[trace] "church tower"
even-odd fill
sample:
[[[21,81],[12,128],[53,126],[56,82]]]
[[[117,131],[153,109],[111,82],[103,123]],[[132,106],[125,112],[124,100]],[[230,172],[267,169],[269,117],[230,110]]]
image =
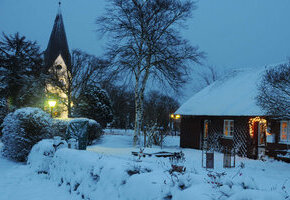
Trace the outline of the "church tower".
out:
[[[68,100],[69,88],[69,81],[71,65],[71,56],[69,50],[61,10],[61,3],[59,2],[58,12],[55,19],[53,28],[50,37],[47,48],[44,55],[45,65],[48,72],[52,76],[51,82],[47,83],[46,88],[48,98],[53,98],[57,100],[57,105],[55,110],[56,112],[56,116],[64,118],[68,117],[68,111],[67,106],[70,101]]]

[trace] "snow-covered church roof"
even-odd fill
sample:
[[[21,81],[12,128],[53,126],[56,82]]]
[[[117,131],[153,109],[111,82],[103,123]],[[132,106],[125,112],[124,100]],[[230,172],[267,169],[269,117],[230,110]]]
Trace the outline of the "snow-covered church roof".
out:
[[[265,67],[258,69],[247,69],[237,70],[232,73],[225,78],[217,81],[197,93],[181,106],[175,113],[182,115],[195,115],[218,116],[259,116],[264,115],[263,111],[256,103],[256,97],[258,93],[258,85],[261,80],[263,72],[265,71]]]

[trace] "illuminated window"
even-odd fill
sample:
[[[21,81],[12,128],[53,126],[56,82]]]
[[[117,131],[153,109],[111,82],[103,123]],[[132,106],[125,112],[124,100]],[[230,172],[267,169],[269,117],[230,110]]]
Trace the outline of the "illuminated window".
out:
[[[286,122],[288,121],[281,121],[280,130],[280,140],[283,142],[289,142],[290,140],[290,131],[289,129],[290,121]]]
[[[204,123],[204,138],[207,138],[208,136],[208,120],[205,120]]]
[[[234,131],[234,120],[224,120],[224,136],[227,137],[233,137]]]

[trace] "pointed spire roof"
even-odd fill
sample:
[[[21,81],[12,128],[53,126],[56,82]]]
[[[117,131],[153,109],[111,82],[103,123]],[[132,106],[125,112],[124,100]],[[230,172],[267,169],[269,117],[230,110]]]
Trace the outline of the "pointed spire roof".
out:
[[[63,20],[60,6],[61,4],[59,1],[59,5],[58,12],[55,19],[53,29],[51,33],[49,42],[47,48],[45,52],[45,63],[48,68],[52,66],[59,55],[61,55],[66,65],[66,66],[70,68],[71,64],[71,56],[70,54],[66,36]]]

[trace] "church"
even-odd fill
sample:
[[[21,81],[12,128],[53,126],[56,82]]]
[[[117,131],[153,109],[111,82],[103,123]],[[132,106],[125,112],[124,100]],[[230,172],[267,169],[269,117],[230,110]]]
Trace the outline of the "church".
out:
[[[71,55],[69,49],[62,15],[61,8],[61,4],[59,1],[59,6],[58,10],[48,44],[47,48],[44,53],[45,68],[49,71],[47,71],[51,78],[49,82],[46,85],[46,90],[47,98],[56,100],[56,105],[53,116],[57,117],[66,118],[71,114],[70,108],[72,103],[70,97],[70,87],[69,83],[71,79]]]

